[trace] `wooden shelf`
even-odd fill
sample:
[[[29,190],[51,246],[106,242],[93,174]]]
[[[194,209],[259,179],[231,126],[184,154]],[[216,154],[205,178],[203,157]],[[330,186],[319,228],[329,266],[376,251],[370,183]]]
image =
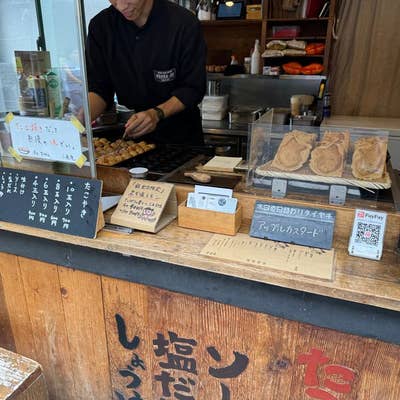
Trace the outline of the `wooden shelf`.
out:
[[[291,40],[295,39],[296,40],[319,40],[323,41],[326,40],[326,36],[307,36],[289,37],[279,37],[268,36],[270,37],[266,37],[267,42],[268,41],[275,40]]]
[[[324,55],[282,55],[284,56],[266,57],[262,57],[265,59],[274,59],[291,58],[324,58]]]
[[[329,65],[329,58],[331,51],[332,35],[336,0],[330,0],[329,15],[319,18],[299,18],[295,12],[283,10],[281,2],[276,0],[262,0],[262,20],[248,20],[244,19],[201,21],[202,28],[209,51],[208,56],[210,60],[207,64],[223,64],[212,60],[226,58],[221,52],[225,50],[236,55],[240,63],[250,53],[250,49],[254,47],[254,39],[259,39],[262,50],[266,43],[272,40],[287,40],[296,39],[308,42],[319,42],[325,45],[324,55],[286,56],[277,58],[275,62],[278,65],[282,63],[303,58],[304,62],[321,62],[327,74]],[[293,32],[295,36],[273,37],[273,33],[280,30],[283,35],[290,33],[282,30],[284,25],[296,25],[300,29]]]
[[[238,26],[238,25],[243,26],[255,25],[255,26],[259,25],[261,28],[262,21],[260,20],[249,20],[241,19],[243,20],[238,19],[240,20],[219,20],[201,21],[201,25],[205,27],[209,26],[213,27],[217,27]]]
[[[267,18],[267,21],[270,22],[274,23],[275,22],[297,22],[301,23],[306,22],[304,23],[310,22],[314,22],[318,21],[325,22],[329,21],[329,19],[328,17],[324,17],[322,18]]]

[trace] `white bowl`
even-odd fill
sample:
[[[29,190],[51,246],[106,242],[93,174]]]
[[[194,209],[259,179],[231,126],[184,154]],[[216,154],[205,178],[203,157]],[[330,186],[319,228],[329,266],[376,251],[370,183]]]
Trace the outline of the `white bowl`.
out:
[[[148,169],[144,167],[134,167],[129,170],[130,175],[134,178],[144,178],[146,177],[148,173]]]

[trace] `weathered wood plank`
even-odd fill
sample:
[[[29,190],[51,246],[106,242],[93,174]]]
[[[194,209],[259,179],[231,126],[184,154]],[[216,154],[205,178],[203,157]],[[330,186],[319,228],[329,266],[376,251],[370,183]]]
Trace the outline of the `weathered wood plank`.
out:
[[[135,374],[140,378],[151,371],[151,358],[149,352],[144,350],[151,348],[151,337],[149,336],[148,315],[148,288],[141,285],[134,285],[124,281],[102,277],[103,295],[108,346],[110,361],[110,370],[113,392],[117,391],[126,398],[133,396],[134,389],[141,394],[143,398],[152,398],[151,380],[145,378],[137,387],[130,389],[126,387],[132,379],[126,376],[122,376],[119,371],[128,369],[128,366],[133,368]],[[143,360],[146,370],[139,366],[133,367],[131,362],[135,357],[135,353]]]
[[[44,379],[40,365],[36,362],[20,355],[0,348],[0,399],[29,400],[47,400],[48,398],[46,385]]]
[[[5,294],[3,286],[1,272],[0,275],[0,346],[8,350],[15,352],[15,345],[13,336],[12,329],[5,297]]]
[[[76,393],[73,372],[74,366],[71,360],[71,350],[69,346],[59,280],[57,266],[19,257],[23,285],[30,319],[33,329],[33,333],[36,352],[36,360],[42,365],[48,384],[50,397],[59,400],[77,398]]]
[[[8,323],[11,330],[10,334],[13,334],[13,342],[14,346],[10,347],[3,345],[9,350],[14,351],[24,356],[35,360],[37,355],[35,349],[32,331],[32,325],[30,321],[18,260],[18,257],[10,254],[0,253],[0,274],[3,291],[4,307],[1,308],[0,315],[1,321],[0,326],[6,328]]]
[[[192,386],[188,384],[192,398],[222,398],[222,391],[227,390],[233,398],[248,399],[258,398],[307,399],[306,390],[319,390],[336,397],[340,392],[330,389],[326,383],[327,379],[338,385],[346,383],[346,379],[337,377],[339,373],[328,370],[339,366],[341,373],[354,374],[354,380],[349,380],[346,397],[351,400],[363,398],[396,400],[399,389],[400,347],[324,329],[264,315],[214,302],[153,288],[146,288],[140,285],[104,278],[103,283],[107,299],[106,304],[109,326],[108,338],[114,343],[108,345],[114,361],[111,365],[114,390],[128,396],[126,389],[127,382],[121,379],[118,372],[129,360],[130,355],[118,342],[114,316],[118,314],[123,315],[128,339],[136,335],[142,340],[138,352],[146,362],[146,371],[140,371],[142,380],[141,395],[145,398],[163,398],[163,387],[159,380],[164,372],[170,381],[165,384],[173,398],[179,378],[194,380]],[[306,378],[309,374],[307,366],[300,362],[300,357],[309,355],[319,351],[324,360],[316,365],[315,385],[308,384]],[[243,370],[238,367],[231,377],[221,378],[213,376],[210,370],[235,364],[239,354],[248,358],[248,364]],[[186,346],[186,355],[182,356],[172,338],[175,333],[179,344]],[[219,354],[220,360],[212,357],[215,352]],[[214,353],[209,353],[209,348],[214,348]]]
[[[100,276],[82,272],[67,268],[58,267],[61,290],[62,303],[68,340],[71,363],[73,367],[72,371],[77,399],[86,399],[107,400],[111,399],[111,387],[107,346],[103,306],[101,280]]]
[[[35,382],[31,385],[23,392],[16,397],[9,400],[47,400],[48,398],[46,382],[43,374],[37,378]]]

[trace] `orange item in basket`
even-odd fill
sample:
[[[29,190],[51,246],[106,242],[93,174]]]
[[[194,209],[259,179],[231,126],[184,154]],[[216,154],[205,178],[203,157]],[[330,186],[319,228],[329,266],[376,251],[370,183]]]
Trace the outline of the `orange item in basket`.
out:
[[[323,65],[319,63],[313,63],[301,68],[301,72],[305,75],[317,75],[321,73],[324,69]]]
[[[282,65],[283,70],[288,74],[297,75],[301,73],[302,71],[302,66],[300,63],[296,62],[290,62]]]
[[[322,43],[311,43],[307,45],[305,49],[307,55],[321,55],[323,54],[325,49],[325,45]]]

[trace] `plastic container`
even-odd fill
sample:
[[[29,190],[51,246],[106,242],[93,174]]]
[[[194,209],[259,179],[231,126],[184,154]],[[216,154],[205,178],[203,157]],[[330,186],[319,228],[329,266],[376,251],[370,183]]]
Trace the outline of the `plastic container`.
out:
[[[285,25],[283,26],[273,26],[272,31],[273,37],[276,38],[294,38],[300,35],[300,26],[296,25]]]
[[[203,98],[202,105],[202,110],[205,111],[219,111],[226,110],[228,107],[228,95],[223,95],[225,96],[206,96]]]
[[[227,114],[227,109],[225,109],[218,111],[208,111],[203,109],[202,112],[202,119],[207,120],[224,120]]]
[[[207,95],[210,96],[220,96],[221,84],[220,80],[210,79],[207,83]]]

